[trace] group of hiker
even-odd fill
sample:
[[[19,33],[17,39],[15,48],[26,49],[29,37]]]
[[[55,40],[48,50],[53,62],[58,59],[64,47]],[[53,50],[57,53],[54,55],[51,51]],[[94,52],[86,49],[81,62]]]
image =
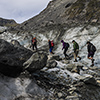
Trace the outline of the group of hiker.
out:
[[[90,41],[86,41],[88,42],[85,44],[87,44],[88,58],[89,59],[91,59],[91,64],[92,62],[91,66],[94,66],[94,59],[93,59],[96,49],[96,48]],[[74,62],[75,62],[79,61],[77,59],[78,57],[80,61],[81,59],[82,58],[78,55],[79,53],[79,44],[74,40],[72,41],[73,45],[74,58]],[[70,47],[69,43],[65,42],[63,41],[65,40],[61,40],[62,46],[63,44],[62,50],[64,50],[63,55],[64,53],[65,58],[70,60],[70,58],[66,53],[69,47]],[[48,40],[49,50],[50,53],[53,54],[54,54],[53,50],[54,46],[54,44],[53,40]],[[36,37],[33,38],[32,36],[32,42],[31,40],[32,44],[33,51],[35,46],[36,50],[37,50],[37,42]]]
[[[88,58],[89,59],[91,59],[91,64],[92,62],[91,66],[94,66],[94,61],[93,57],[95,53],[96,49],[96,48],[90,41],[87,41],[86,45],[87,44]],[[81,59],[82,58],[78,55],[79,53],[79,44],[74,40],[72,41],[73,45],[74,57],[74,62],[75,62],[79,61],[77,59],[78,57],[80,61]],[[69,47],[70,47],[69,43],[65,42],[63,41],[65,40],[61,40],[62,46],[63,44],[62,51],[64,49],[63,55],[64,53],[65,58],[70,60],[70,58],[66,53]],[[51,54],[54,54],[52,50],[53,50],[54,45],[53,41],[48,40],[49,44],[49,50]],[[53,44],[53,45],[52,46],[52,44]]]
[[[72,41],[73,45],[74,57],[75,61],[74,59],[74,62],[77,62],[77,57],[78,57],[80,61],[81,59],[82,58],[78,56],[79,51],[79,47],[78,43],[74,40]],[[61,40],[61,42],[63,45],[62,51],[64,49],[63,55],[64,54],[66,59],[70,59],[70,58],[66,53],[69,47],[69,43],[64,42],[64,40]]]

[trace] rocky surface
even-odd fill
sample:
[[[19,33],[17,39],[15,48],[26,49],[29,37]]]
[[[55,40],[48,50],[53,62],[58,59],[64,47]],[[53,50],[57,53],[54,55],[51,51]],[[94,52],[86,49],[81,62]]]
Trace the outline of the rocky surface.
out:
[[[0,72],[5,74],[0,76],[0,86],[2,91],[0,93],[0,99],[3,100],[100,100],[100,46],[99,42],[100,38],[100,24],[99,26],[100,20],[99,16],[100,11],[99,0],[53,0],[48,4],[47,8],[38,15],[26,21],[20,25],[10,28],[7,32],[1,31],[0,37],[0,38],[4,40],[1,40],[0,51],[0,58],[1,56],[0,64],[4,66],[0,67]],[[87,59],[87,47],[85,42],[90,41],[96,46],[97,50],[94,56],[95,62],[93,67],[90,67],[91,61]],[[82,57],[81,61],[74,62],[73,53],[72,40],[75,40],[79,43],[80,49],[79,55]],[[67,52],[71,59],[65,59],[63,54],[61,41],[62,39],[70,44],[70,46]],[[31,35],[36,36],[38,42],[37,44],[39,53],[32,50],[31,45]],[[48,39],[54,40],[54,48],[53,50],[55,54],[53,55],[49,54]],[[16,71],[22,70],[22,65],[25,70],[17,75]],[[3,75],[7,75],[15,77],[15,73],[18,77],[14,78],[9,78]],[[27,49],[23,48],[24,45]],[[8,67],[13,68],[10,70]],[[12,63],[15,66],[12,67]],[[20,69],[15,69],[18,67]],[[10,42],[13,44],[7,43]],[[8,73],[8,69],[10,72]],[[4,73],[7,72],[8,74]],[[5,40],[9,42],[4,41]],[[0,29],[1,30],[1,26]]]
[[[0,66],[0,72],[5,75],[8,76],[15,77],[19,76],[22,71],[28,67],[28,69],[27,70],[31,72],[34,71],[39,70],[37,69],[41,69],[46,65],[47,57],[46,55],[42,53],[43,54],[34,54],[36,53],[35,51],[33,55],[33,52],[27,49],[20,45],[21,44],[17,41],[13,42],[15,41],[12,41],[13,44],[7,42],[1,39],[0,40],[0,64],[1,68]]]
[[[0,26],[12,27],[11,26],[13,27],[17,25],[17,23],[13,20],[11,20],[0,18]]]
[[[16,30],[22,32],[24,31],[22,30],[35,33],[37,32],[40,33],[45,33],[46,31],[48,32],[52,30],[52,29],[57,31],[57,30],[61,31],[64,30],[65,27],[75,27],[77,25],[84,25],[86,26],[90,24],[95,25],[99,24],[100,23],[100,19],[99,15],[100,13],[100,9],[99,11],[100,7],[99,8],[100,1],[98,0],[93,1],[95,0],[52,0],[44,10],[38,15],[32,18],[27,21],[26,21],[20,25],[17,26],[13,28],[15,29],[11,31],[15,31]]]

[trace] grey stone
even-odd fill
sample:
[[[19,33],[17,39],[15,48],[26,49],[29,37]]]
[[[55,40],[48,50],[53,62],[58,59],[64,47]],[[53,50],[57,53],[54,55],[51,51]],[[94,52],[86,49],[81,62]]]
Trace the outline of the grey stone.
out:
[[[46,67],[49,68],[55,68],[57,66],[57,62],[53,60],[49,60],[47,63]]]
[[[13,77],[17,77],[19,74],[20,76],[20,74],[23,70],[23,63],[29,59],[33,53],[29,50],[25,48],[24,47],[17,44],[16,46],[15,44],[15,46],[9,43],[4,40],[0,39],[0,72],[5,75],[8,76]]]
[[[64,95],[60,92],[59,91],[58,96],[59,98],[63,96]]]
[[[35,70],[39,70],[45,67],[47,63],[47,59],[48,59],[46,54],[42,53],[37,53],[33,54],[25,63],[24,61],[23,67],[24,65],[24,69],[26,69],[31,73],[37,71]]]
[[[77,66],[74,64],[70,64],[65,66],[64,67],[64,68],[70,71]]]

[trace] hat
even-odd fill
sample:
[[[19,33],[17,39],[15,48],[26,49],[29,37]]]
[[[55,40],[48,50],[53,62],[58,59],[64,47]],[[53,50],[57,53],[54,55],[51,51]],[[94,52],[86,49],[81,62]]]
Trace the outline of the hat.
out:
[[[90,43],[90,41],[86,41],[88,42],[86,44]]]
[[[75,40],[71,41],[74,42],[75,42]]]
[[[62,39],[61,42],[64,42]]]

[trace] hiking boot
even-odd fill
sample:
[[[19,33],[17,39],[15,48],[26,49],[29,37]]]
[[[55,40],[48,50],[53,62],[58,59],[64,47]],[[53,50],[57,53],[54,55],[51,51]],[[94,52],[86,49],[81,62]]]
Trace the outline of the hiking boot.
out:
[[[95,65],[93,64],[90,66],[93,67]]]
[[[76,58],[74,62],[77,62],[77,60]]]
[[[81,57],[79,57],[79,60],[81,60]]]
[[[51,54],[54,54],[52,51]]]

